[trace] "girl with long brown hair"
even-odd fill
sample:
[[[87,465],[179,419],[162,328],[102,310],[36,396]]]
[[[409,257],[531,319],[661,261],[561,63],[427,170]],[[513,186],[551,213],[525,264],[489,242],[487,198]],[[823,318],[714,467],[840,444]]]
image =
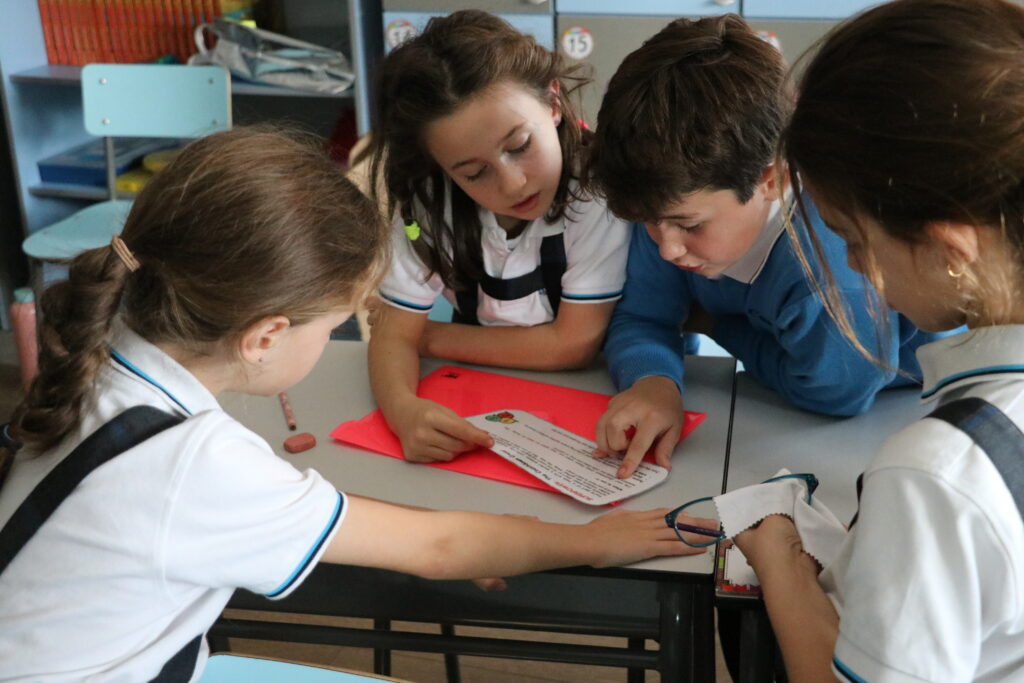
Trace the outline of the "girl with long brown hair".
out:
[[[782,155],[827,222],[847,242],[850,264],[869,278],[887,303],[925,330],[949,330],[964,324],[970,329],[918,348],[924,376],[922,398],[938,404],[930,415],[889,438],[861,478],[858,513],[837,559],[822,570],[803,549],[794,525],[786,516],[772,516],[734,539],[760,577],[766,605],[791,681],[1010,681],[1024,678],[1024,416],[1024,8],[1001,0],[896,0],[861,14],[830,33],[805,69],[794,114],[782,137]]]
[[[556,525],[519,517],[413,509],[343,494],[314,471],[300,472],[218,407],[217,395],[225,391],[272,396],[301,379],[319,359],[332,329],[348,318],[386,259],[388,238],[379,213],[318,147],[271,130],[239,128],[196,141],[149,183],[136,199],[122,233],[107,247],[85,251],[72,261],[69,279],[44,291],[40,372],[3,435],[3,459],[10,466],[0,488],[0,675],[4,680],[194,680],[206,659],[205,633],[238,586],[278,599],[299,585],[318,561],[378,567],[438,578],[492,577],[568,565],[629,563],[653,555],[686,552],[662,520],[663,510],[603,516],[586,525]]]
[[[608,212],[601,201],[585,195],[578,184],[585,133],[576,117],[570,96],[577,79],[558,57],[492,14],[469,10],[431,20],[423,33],[395,49],[380,67],[372,178],[381,178],[393,217],[394,263],[379,288],[383,300],[370,342],[370,371],[374,392],[383,413],[401,441],[407,459],[418,461],[449,460],[457,453],[492,442],[489,436],[442,406],[415,396],[420,353],[475,363],[537,369],[572,368],[587,364],[599,349],[614,303],[621,296],[629,233],[626,225]],[[453,303],[456,313],[452,323],[428,321],[428,313],[441,295]]]

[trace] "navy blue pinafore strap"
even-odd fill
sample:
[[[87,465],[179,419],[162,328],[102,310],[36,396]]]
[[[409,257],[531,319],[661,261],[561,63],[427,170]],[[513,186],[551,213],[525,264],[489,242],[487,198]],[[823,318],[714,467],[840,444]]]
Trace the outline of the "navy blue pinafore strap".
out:
[[[165,412],[149,406],[136,406],[125,411],[98,429],[80,444],[40,481],[7,522],[0,531],[0,575],[4,571],[17,554],[67,497],[89,473],[115,457],[167,429],[181,423],[186,418]],[[172,657],[154,680],[164,683],[190,680],[194,672],[203,636],[199,635]],[[6,424],[0,432],[0,444],[14,452],[22,445],[9,437]]]
[[[519,299],[538,291],[545,292],[554,315],[557,316],[562,292],[561,279],[567,267],[567,262],[564,244],[564,233],[543,237],[540,250],[541,262],[534,271],[511,279],[502,279],[491,277],[485,271],[479,283],[472,283],[468,289],[456,293],[457,310],[453,313],[452,322],[478,325],[477,309],[479,296],[478,289],[494,299],[507,301]]]
[[[1014,422],[995,406],[981,398],[967,397],[938,406],[928,417],[944,420],[967,434],[989,456],[1011,493],[1019,511],[1024,519],[1024,435]]]
[[[1021,516],[1024,520],[1024,435],[1014,422],[995,406],[983,399],[975,397],[965,397],[940,405],[926,417],[943,420],[965,433],[986,453],[1000,474],[1010,492]],[[859,504],[862,487],[863,474],[857,479],[857,496]],[[856,522],[856,515],[849,526]]]

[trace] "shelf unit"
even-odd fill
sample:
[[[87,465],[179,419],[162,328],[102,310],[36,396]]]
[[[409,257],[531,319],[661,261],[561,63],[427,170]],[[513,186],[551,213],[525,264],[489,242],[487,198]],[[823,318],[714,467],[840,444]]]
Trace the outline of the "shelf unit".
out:
[[[0,92],[16,195],[16,207],[3,213],[5,219],[0,226],[0,236],[4,245],[20,244],[22,237],[65,217],[92,201],[105,198],[104,189],[40,183],[37,161],[89,140],[82,121],[80,82],[81,67],[47,64],[37,0],[3,0],[4,16],[0,26]],[[236,124],[286,118],[322,134],[344,108],[354,110],[360,134],[369,129],[369,75],[382,52],[380,0],[292,0],[285,6],[288,13],[302,16],[325,45],[342,47],[352,63],[357,78],[353,88],[339,95],[318,94],[236,81],[231,84]],[[12,283],[0,272],[0,326],[8,327],[7,311]]]

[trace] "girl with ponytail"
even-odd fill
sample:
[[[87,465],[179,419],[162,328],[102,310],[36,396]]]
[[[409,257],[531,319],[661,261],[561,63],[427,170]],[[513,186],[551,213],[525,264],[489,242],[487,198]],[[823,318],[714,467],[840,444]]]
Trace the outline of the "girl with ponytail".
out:
[[[555,525],[517,517],[412,509],[342,494],[313,470],[300,472],[219,408],[216,398],[223,390],[270,396],[299,381],[315,364],[334,329],[375,285],[388,251],[386,230],[375,208],[313,144],[275,130],[238,128],[196,141],[150,182],[135,201],[122,233],[107,247],[86,251],[73,260],[68,278],[43,294],[40,373],[2,435],[8,472],[0,488],[0,680],[194,680],[207,658],[203,636],[238,586],[277,599],[291,593],[319,560],[398,570],[436,578],[491,577],[584,563],[606,565],[687,552],[657,511],[606,515],[586,525]]]

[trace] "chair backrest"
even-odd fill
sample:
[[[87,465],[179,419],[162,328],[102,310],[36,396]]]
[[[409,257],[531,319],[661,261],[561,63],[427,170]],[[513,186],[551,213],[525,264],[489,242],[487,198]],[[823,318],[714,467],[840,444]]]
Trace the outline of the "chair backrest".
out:
[[[89,64],[83,68],[81,77],[85,128],[91,134],[103,137],[143,137],[196,138],[231,127],[230,81],[226,70],[218,66],[159,65],[143,64]]]

